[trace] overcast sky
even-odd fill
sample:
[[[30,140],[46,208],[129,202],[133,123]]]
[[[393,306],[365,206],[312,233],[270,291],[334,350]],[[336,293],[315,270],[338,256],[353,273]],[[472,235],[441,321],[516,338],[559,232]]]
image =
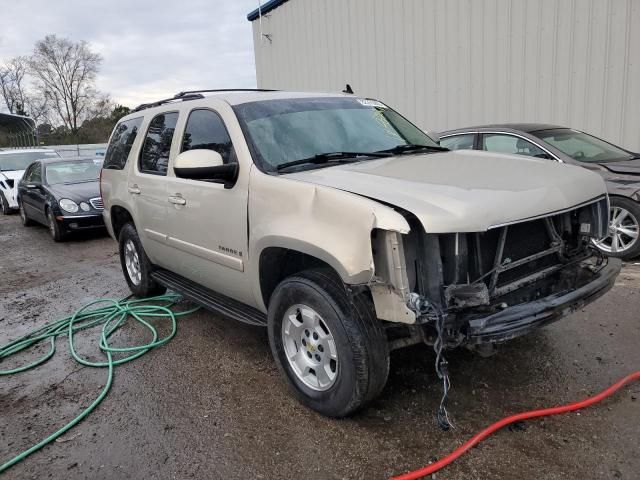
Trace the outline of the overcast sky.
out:
[[[0,60],[32,53],[34,42],[48,34],[54,34],[76,40],[86,40],[94,50],[104,57],[97,83],[98,89],[110,94],[114,101],[130,107],[149,101],[167,97],[183,90],[198,88],[255,87],[255,72],[251,26],[245,15],[257,7],[257,0],[8,0],[2,2],[2,25],[0,29]]]

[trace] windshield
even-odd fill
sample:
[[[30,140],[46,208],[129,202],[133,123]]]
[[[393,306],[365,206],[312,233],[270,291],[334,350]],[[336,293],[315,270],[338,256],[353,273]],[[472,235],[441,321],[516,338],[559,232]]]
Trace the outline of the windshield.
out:
[[[46,165],[46,180],[49,185],[79,183],[93,181],[97,181],[99,177],[103,159],[99,159],[92,159],[79,161],[59,162]]]
[[[25,170],[32,162],[43,158],[60,157],[57,153],[52,151],[48,152],[38,151],[33,151],[31,152],[25,152],[0,154],[0,170],[7,171]]]
[[[629,160],[633,158],[633,155],[615,146],[597,138],[579,131],[567,129],[555,129],[535,132],[531,133],[567,155],[578,161],[585,162],[611,162]]]
[[[260,168],[269,172],[276,171],[279,165],[333,152],[376,152],[410,144],[438,147],[432,139],[396,112],[376,100],[342,97],[319,97],[269,100],[259,101],[236,105],[234,109],[253,149],[255,160]],[[319,168],[321,164],[308,164],[301,168]]]

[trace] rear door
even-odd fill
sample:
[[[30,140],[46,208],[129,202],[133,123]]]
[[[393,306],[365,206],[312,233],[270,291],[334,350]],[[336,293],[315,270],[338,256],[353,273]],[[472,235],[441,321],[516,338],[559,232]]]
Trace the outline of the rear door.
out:
[[[167,184],[169,243],[173,249],[171,270],[216,291],[245,302],[253,301],[245,272],[248,237],[247,211],[248,189],[246,172],[241,172],[235,185],[226,189],[224,184],[201,180],[177,178],[170,168]],[[196,149],[209,149],[220,153],[225,164],[239,162],[233,142],[220,112],[213,108],[195,108],[184,111],[186,119],[179,145],[179,152]]]
[[[167,244],[168,228],[168,209],[166,177],[175,130],[179,114],[177,111],[157,113],[148,123],[141,148],[128,180],[127,188],[133,206],[135,223],[147,254],[154,264],[164,266],[166,256],[171,252]]]

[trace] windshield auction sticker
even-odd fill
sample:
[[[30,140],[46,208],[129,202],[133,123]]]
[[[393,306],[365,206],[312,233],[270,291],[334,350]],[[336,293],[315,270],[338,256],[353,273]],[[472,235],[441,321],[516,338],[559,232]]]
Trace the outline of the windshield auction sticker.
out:
[[[362,99],[360,98],[356,100],[364,106],[377,108],[381,108],[385,109],[389,107],[380,102],[376,100],[370,99]]]

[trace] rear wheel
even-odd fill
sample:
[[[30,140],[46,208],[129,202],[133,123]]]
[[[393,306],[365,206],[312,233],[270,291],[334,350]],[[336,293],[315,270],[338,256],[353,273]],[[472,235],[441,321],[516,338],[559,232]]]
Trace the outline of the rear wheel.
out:
[[[640,204],[630,199],[622,197],[610,197],[610,220],[608,236],[602,240],[595,243],[598,248],[608,255],[628,260],[640,255]]]
[[[163,294],[166,290],[166,288],[154,281],[151,276],[152,270],[152,266],[145,252],[136,230],[132,223],[128,223],[122,227],[119,236],[119,251],[122,269],[128,285],[133,294],[138,297],[149,297]]]
[[[337,276],[329,270],[309,270],[283,280],[274,291],[269,307],[268,330],[271,349],[279,369],[300,401],[309,407],[327,416],[344,417],[356,411],[379,394],[386,383],[389,370],[389,354],[386,335],[380,321],[376,317],[370,300],[362,294],[349,299],[345,287]]]
[[[23,226],[32,226],[34,223],[27,215],[22,201],[19,201],[19,211],[21,219]]]
[[[56,242],[60,242],[64,240],[66,236],[66,232],[65,232],[63,227],[55,218],[51,209],[47,209],[47,219],[49,231],[53,240]]]

